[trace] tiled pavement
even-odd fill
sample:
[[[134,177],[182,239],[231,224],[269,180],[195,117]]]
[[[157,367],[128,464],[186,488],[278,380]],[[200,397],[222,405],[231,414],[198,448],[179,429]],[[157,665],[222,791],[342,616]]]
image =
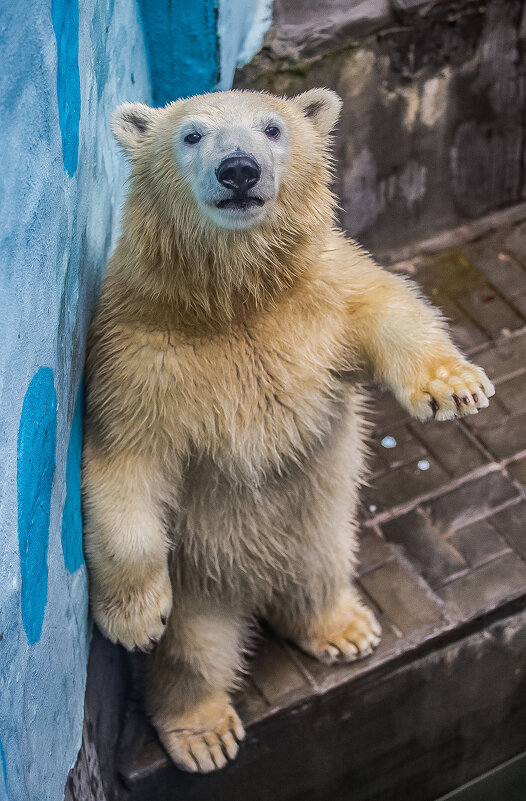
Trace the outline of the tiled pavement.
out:
[[[374,425],[370,485],[363,490],[359,585],[362,593],[378,614],[384,629],[383,641],[372,657],[354,665],[326,668],[268,633],[261,643],[237,706],[246,724],[255,723],[343,684],[359,680],[391,661],[410,660],[412,654],[445,638],[526,594],[526,220],[461,247],[396,265],[390,269],[408,272],[449,319],[455,340],[472,359],[485,368],[497,389],[488,409],[460,421],[422,424],[409,419],[389,394],[374,389]],[[123,774],[131,787],[137,778],[166,764],[166,758],[149,729],[141,723],[134,729],[135,747],[123,766]]]
[[[362,580],[365,590],[382,583],[381,575],[389,561],[378,567],[377,547],[380,540],[396,562],[397,556],[407,560],[435,597],[438,607],[443,602],[442,614],[450,625],[481,613],[526,589],[526,223],[521,223],[457,250],[415,259],[411,264],[398,265],[409,270],[427,294],[449,317],[455,340],[474,361],[483,366],[496,385],[496,394],[487,410],[456,422],[420,424],[409,420],[390,395],[378,392],[370,484],[363,494],[364,516],[361,562]]]

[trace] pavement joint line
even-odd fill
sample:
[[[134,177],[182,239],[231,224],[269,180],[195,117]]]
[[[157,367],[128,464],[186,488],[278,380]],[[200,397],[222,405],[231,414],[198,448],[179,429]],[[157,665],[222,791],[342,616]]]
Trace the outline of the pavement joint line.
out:
[[[525,335],[526,333],[526,325],[525,325],[513,330],[506,330],[506,334],[501,332],[505,329],[501,329],[499,336],[468,348],[464,349],[460,350],[467,355],[472,356],[476,356],[492,349],[495,349],[509,341]]]
[[[489,462],[496,462],[500,463],[484,443],[468,426],[465,419],[460,419],[459,421],[460,427],[467,438]]]
[[[384,560],[367,567],[356,574],[356,578],[359,580],[363,577],[365,577],[369,575],[385,565],[389,564],[394,561],[397,561],[397,555],[393,551],[392,555]],[[388,543],[388,541],[384,539],[385,542]],[[393,548],[395,547],[392,542]],[[359,557],[359,551],[358,554]],[[359,564],[359,558],[358,561]]]
[[[502,254],[515,262],[522,270],[526,272],[526,266],[522,259],[517,255],[513,249],[505,245],[505,246],[499,249],[499,256]],[[514,297],[521,293],[524,290],[515,290],[509,297]]]
[[[395,422],[384,426],[375,430],[375,435],[379,437],[387,432],[392,432],[406,425],[413,420],[410,415],[405,415]]]
[[[519,504],[523,499],[523,494],[518,494],[518,495],[496,506],[489,511],[489,513],[475,515],[464,523],[462,523],[455,529],[455,533],[473,524],[481,522],[488,519],[506,509]]]
[[[380,525],[391,519],[401,516],[412,510],[422,503],[438,498],[464,485],[493,472],[502,471],[502,466],[500,462],[493,461],[481,466],[472,471],[461,476],[448,483],[408,501],[397,505],[362,523],[364,527],[371,528],[376,525]]]
[[[428,443],[420,432],[420,427],[410,423],[406,426],[413,438],[423,447],[426,452],[438,465],[449,478],[454,478],[451,474],[433,446]]]
[[[311,689],[318,694],[319,692],[319,686],[317,681],[305,665],[300,657],[300,654],[296,648],[285,640],[281,640],[281,643],[285,651],[295,666],[299,671],[308,684]]]
[[[513,310],[521,320],[523,323],[520,327],[520,329],[524,328],[524,323],[525,317],[523,313],[513,305],[513,301],[511,297],[502,290],[498,285],[493,282],[491,278],[478,268],[476,262],[471,262],[472,266],[476,269],[479,274],[483,276],[487,284],[498,298],[507,306]],[[463,307],[462,302],[458,301],[459,305],[466,314],[467,310]],[[510,329],[509,333],[511,333]]]
[[[448,603],[438,595],[435,589],[418,569],[416,564],[409,558],[403,545],[396,543],[391,543],[395,554],[395,560],[405,571],[406,575],[410,576],[415,584],[421,589],[423,593],[432,603],[438,611],[443,622],[450,622],[454,615],[454,611]]]
[[[434,587],[437,590],[442,589],[458,579],[468,575],[474,574],[481,569],[489,564],[498,560],[511,553],[517,555],[511,546],[508,547],[490,556],[473,566],[469,566],[452,574]]]
[[[419,459],[413,456],[403,460],[394,463],[388,467],[370,474],[369,473],[368,480],[373,481],[384,476],[389,473],[412,464]],[[443,467],[438,459],[436,461],[438,462],[440,467]]]
[[[515,293],[514,295],[510,296],[508,300],[508,304],[513,310],[516,314],[518,316],[524,320],[526,316],[526,313],[522,309],[521,305],[516,305],[515,301],[521,298],[522,292],[519,293]]]
[[[379,525],[377,525],[372,527],[376,534],[385,542],[387,542],[387,541],[383,532]]]
[[[465,328],[464,321],[470,322],[487,341],[480,344],[484,345],[489,344],[489,345],[493,344],[493,340],[491,336],[467,307],[465,307],[459,299],[453,296],[448,296],[450,300],[456,307],[461,314],[463,318],[461,322],[461,325],[463,329]],[[480,346],[475,346],[466,349],[466,354],[471,356],[475,348]],[[476,269],[473,264],[474,269]]]
[[[504,458],[501,463],[504,467],[508,467],[508,465],[516,461],[519,461],[526,458],[526,449],[524,449],[511,456]]]
[[[455,533],[471,525],[484,521],[505,510],[521,503],[525,497],[524,491],[520,492],[516,496],[492,508],[488,513],[476,514],[457,526],[452,533]],[[370,521],[366,521],[362,524],[364,527],[371,528],[376,531],[378,530],[378,525],[369,525],[369,523],[376,524],[380,515]],[[365,570],[359,575],[363,575],[392,560],[393,559],[389,558],[384,562],[377,565],[370,569]],[[392,517],[386,517],[381,522],[390,522],[390,520],[403,516],[407,512],[403,512]],[[396,546],[396,544],[387,539],[382,534],[382,539],[387,543]],[[416,506],[420,506],[420,503],[425,503],[425,500],[419,502]],[[406,510],[411,511],[416,507]],[[447,539],[445,532],[443,536]],[[491,473],[497,471],[487,471]]]
[[[248,677],[251,687],[256,693],[259,697],[267,706],[271,711],[272,705],[250,675]]]
[[[494,378],[492,382],[497,386],[508,381],[521,376],[526,373],[526,365],[523,367],[521,367],[502,376]],[[510,414],[510,418],[514,415]]]

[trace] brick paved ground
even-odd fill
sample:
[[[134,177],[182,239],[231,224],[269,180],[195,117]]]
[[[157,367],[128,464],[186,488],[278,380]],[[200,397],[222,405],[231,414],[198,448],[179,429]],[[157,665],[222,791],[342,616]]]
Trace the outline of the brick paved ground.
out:
[[[409,419],[389,394],[375,390],[370,486],[363,490],[359,585],[367,602],[375,608],[385,629],[382,643],[371,659],[348,666],[326,668],[268,633],[260,645],[248,680],[237,704],[247,725],[376,670],[382,664],[414,652],[425,642],[439,638],[526,593],[526,221],[508,227],[462,247],[397,265],[390,269],[409,272],[450,319],[454,338],[475,362],[483,366],[496,385],[496,394],[487,410],[458,422],[420,424]],[[165,764],[165,757],[150,731],[140,725],[134,754],[122,769],[132,786],[136,776]]]
[[[285,643],[268,640],[253,665],[252,684],[242,699],[248,721],[313,691],[318,692],[373,668],[383,660],[482,613],[526,591],[526,221],[458,249],[416,259],[390,268],[409,273],[449,318],[455,340],[496,382],[496,394],[487,410],[459,421],[422,424],[410,419],[389,393],[372,389],[374,423],[370,484],[362,493],[363,511],[359,570],[361,591],[379,614],[384,630],[383,642],[371,660],[346,667],[326,668]]]

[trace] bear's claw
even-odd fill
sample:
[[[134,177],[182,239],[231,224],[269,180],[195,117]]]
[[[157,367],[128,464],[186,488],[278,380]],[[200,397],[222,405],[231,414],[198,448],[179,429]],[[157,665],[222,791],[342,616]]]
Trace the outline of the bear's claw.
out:
[[[422,421],[430,419],[445,420],[476,413],[489,405],[489,399],[496,391],[482,369],[467,362],[452,359],[428,369],[420,380],[418,389],[404,391],[400,399],[413,416]]]

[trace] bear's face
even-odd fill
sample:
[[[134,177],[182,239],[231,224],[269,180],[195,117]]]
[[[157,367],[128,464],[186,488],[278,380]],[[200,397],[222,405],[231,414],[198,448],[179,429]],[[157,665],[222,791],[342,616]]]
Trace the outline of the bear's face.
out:
[[[199,209],[220,227],[231,229],[248,228],[263,219],[277,195],[290,158],[289,130],[285,120],[272,108],[263,108],[244,103],[242,109],[236,108],[237,104],[212,104],[206,113],[190,114],[179,127],[174,142],[174,151],[177,162],[186,175]]]
[[[163,187],[167,208],[188,218],[193,209],[202,218],[223,229],[237,230],[253,228],[272,215],[280,196],[288,195],[288,203],[294,202],[299,207],[309,182],[316,173],[316,165],[325,161],[325,140],[335,124],[340,108],[340,99],[330,90],[314,89],[292,99],[278,98],[265,93],[232,91],[214,93],[175,102],[162,109],[152,109],[141,104],[123,104],[114,114],[111,127],[117,139],[143,177],[147,166],[153,193],[159,198],[159,186]],[[148,183],[143,181],[142,192],[147,191]]]

